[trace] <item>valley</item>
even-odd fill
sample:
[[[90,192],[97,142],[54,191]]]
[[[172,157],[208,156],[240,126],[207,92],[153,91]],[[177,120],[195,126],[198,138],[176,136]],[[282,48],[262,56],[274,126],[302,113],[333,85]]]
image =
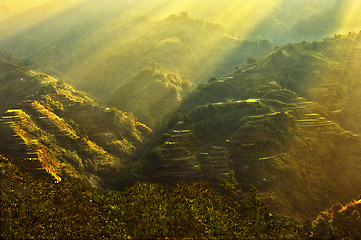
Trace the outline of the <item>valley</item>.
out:
[[[356,239],[360,236],[361,150],[361,111],[358,105],[361,99],[361,35],[359,19],[350,13],[361,6],[358,0],[352,5],[344,1],[273,1],[261,0],[250,3],[230,1],[212,4],[219,8],[219,13],[205,5],[203,11],[194,10],[201,2],[179,4],[166,0],[158,0],[152,3],[117,0],[102,3],[92,0],[75,0],[68,3],[40,0],[20,6],[21,0],[7,0],[0,4],[0,55],[0,177],[1,199],[0,238],[81,238],[147,239],[151,238],[254,239]],[[350,15],[344,13],[348,8]]]

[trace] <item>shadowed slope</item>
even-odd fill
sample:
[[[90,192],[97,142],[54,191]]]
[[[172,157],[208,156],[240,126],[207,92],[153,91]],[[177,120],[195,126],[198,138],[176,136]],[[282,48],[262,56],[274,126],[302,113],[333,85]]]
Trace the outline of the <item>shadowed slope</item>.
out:
[[[242,189],[246,191],[253,186],[257,187],[273,209],[300,219],[309,219],[315,217],[318,212],[339,201],[345,203],[356,196],[361,191],[360,158],[361,141],[357,122],[358,110],[346,103],[358,102],[359,69],[358,52],[360,41],[359,34],[351,34],[327,39],[322,42],[307,42],[287,45],[223,78],[213,79],[207,84],[201,85],[184,100],[168,124],[168,132],[163,135],[158,146],[145,156],[145,169],[154,164],[150,172],[154,174],[149,178],[168,185],[166,174],[173,175],[165,170],[174,165],[173,172],[183,173],[182,180],[190,179],[189,172],[201,169],[200,177],[206,180],[213,157],[213,149],[218,148],[225,152],[222,159],[217,160],[218,164],[228,163],[228,167],[234,171]],[[181,150],[188,161],[188,173],[174,162],[178,160],[170,153],[175,149]],[[173,140],[174,131],[195,135],[192,144],[195,148],[185,145],[183,141]],[[223,176],[220,171],[217,176]]]

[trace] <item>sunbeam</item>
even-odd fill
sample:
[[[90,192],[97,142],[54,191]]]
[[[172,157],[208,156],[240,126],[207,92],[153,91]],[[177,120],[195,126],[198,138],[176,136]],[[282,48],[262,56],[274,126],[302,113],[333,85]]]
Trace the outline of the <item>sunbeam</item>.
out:
[[[34,0],[30,1],[26,0],[2,0],[0,3],[0,21],[1,21],[14,16],[22,13],[33,8],[43,5],[53,0]]]
[[[361,29],[361,18],[360,14],[361,10],[361,0],[345,0],[344,7],[342,11],[342,16],[340,22],[340,27],[338,31],[338,32],[343,33],[350,31],[360,31]]]

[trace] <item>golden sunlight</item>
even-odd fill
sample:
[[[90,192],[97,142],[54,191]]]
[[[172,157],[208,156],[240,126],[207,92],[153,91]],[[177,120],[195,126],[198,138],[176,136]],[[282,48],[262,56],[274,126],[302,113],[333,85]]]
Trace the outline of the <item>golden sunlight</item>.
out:
[[[22,13],[33,8],[43,5],[53,0],[30,0],[32,1],[26,0],[1,0],[0,5],[0,21],[1,21],[14,16]]]
[[[361,10],[361,0],[345,0],[345,3],[343,11],[342,9],[343,16],[341,20],[340,27],[338,32],[341,33],[345,33],[351,31],[360,31],[361,29],[361,18],[360,14]]]
[[[186,0],[182,1],[157,1],[149,14],[153,17],[160,19],[164,18],[171,14],[175,14],[183,12],[187,12],[192,17],[202,19],[219,24],[228,28],[232,32],[235,28],[244,35],[253,30],[254,27],[272,13],[273,9],[280,4],[282,0],[255,0],[251,1],[245,0],[236,1],[232,0],[219,1],[215,0],[210,0],[205,3],[203,1]]]

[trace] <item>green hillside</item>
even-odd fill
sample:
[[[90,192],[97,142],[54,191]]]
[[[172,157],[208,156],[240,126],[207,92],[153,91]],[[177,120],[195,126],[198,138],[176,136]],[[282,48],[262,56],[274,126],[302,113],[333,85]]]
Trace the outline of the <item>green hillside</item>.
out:
[[[136,75],[130,81],[116,89],[109,103],[109,104],[125,111],[131,112],[136,116],[138,120],[145,123],[149,126],[153,127],[157,124],[159,125],[179,104],[181,100],[190,90],[192,86],[191,82],[187,80],[183,80],[178,74],[170,72],[156,64],[151,64]]]
[[[181,1],[159,0],[73,0],[69,1],[47,0],[0,0],[0,239],[274,239],[359,239],[361,235],[361,107],[361,23],[359,15],[361,0],[207,0],[185,0]]]
[[[254,185],[275,210],[300,219],[310,219],[323,209],[330,207],[335,202],[346,202],[360,193],[360,143],[357,104],[351,104],[358,102],[359,58],[360,34],[350,33],[349,35],[332,37],[320,42],[308,42],[286,45],[253,63],[238,69],[227,77],[210,80],[208,84],[201,85],[186,98],[168,123],[168,128],[158,140],[157,144],[144,156],[144,167],[149,174],[149,181],[165,184],[173,184],[177,181],[192,181],[196,180],[214,182],[230,168],[234,171],[243,191],[247,191]]]
[[[148,127],[136,121],[132,114],[113,109],[101,107],[83,93],[75,90],[70,85],[55,79],[44,73],[38,73],[1,61],[2,100],[2,112],[0,120],[0,129],[1,133],[0,144],[1,153],[18,159],[19,163],[27,169],[36,177],[50,177],[58,181],[71,178],[77,178],[84,179],[93,185],[109,188],[118,188],[134,182],[137,178],[136,174],[132,172],[131,156],[135,150],[136,146],[140,145],[151,131]]]
[[[295,1],[291,2],[283,1],[269,5],[270,9],[262,10],[261,5],[257,10],[257,3],[245,4],[233,2],[229,0],[222,3],[212,3],[218,10],[207,8],[198,12],[186,5],[178,16],[170,9],[183,9],[175,3],[160,0],[152,3],[114,0],[107,3],[85,0],[61,4],[54,0],[25,12],[3,20],[0,29],[3,33],[0,37],[0,48],[24,58],[29,58],[58,71],[72,79],[71,83],[78,88],[91,94],[92,97],[106,101],[111,101],[113,106],[122,108],[121,110],[134,112],[139,119],[155,126],[161,123],[160,118],[138,114],[140,105],[147,99],[143,98],[131,105],[135,107],[131,110],[129,104],[122,103],[122,98],[113,97],[117,88],[125,89],[124,84],[129,84],[150,63],[156,62],[168,71],[179,75],[181,79],[189,80],[195,86],[212,78],[222,76],[230,72],[236,67],[258,58],[271,51],[274,44],[304,40],[317,40],[342,29],[343,11],[349,7],[345,1]],[[200,6],[204,3],[196,1],[192,6]],[[189,9],[191,18],[187,13]],[[131,94],[136,94],[135,89]],[[14,2],[12,6],[16,10]],[[354,26],[358,26],[356,20]],[[166,98],[159,101],[164,102]]]
[[[99,98],[108,99],[116,87],[125,83],[150,62],[156,62],[170,71],[177,73],[183,78],[188,79],[192,82],[200,82],[205,81],[214,76],[221,76],[232,70],[238,65],[246,62],[249,57],[257,58],[272,50],[272,45],[266,41],[244,41],[240,38],[229,35],[222,26],[189,17],[184,13],[177,15],[173,15],[161,20],[154,20],[145,16],[134,15],[132,11],[123,13],[127,8],[127,3],[123,6],[116,3],[112,9],[106,4],[86,2],[54,16],[33,26],[22,29],[19,33],[15,31],[12,35],[0,38],[0,47],[12,53],[35,60],[58,70],[72,78],[75,85]]]
[[[132,95],[139,93],[139,89],[134,88],[138,83],[139,73],[155,62],[160,65],[160,68],[173,73],[195,85],[201,82],[205,82],[212,77],[221,76],[233,70],[236,66],[246,63],[247,59],[260,57],[273,49],[272,44],[266,40],[247,41],[229,34],[222,26],[189,17],[186,13],[175,15],[159,20],[132,14],[132,10],[123,15],[118,13],[126,10],[126,5],[112,8],[98,4],[83,3],[47,20],[22,29],[18,32],[0,38],[0,47],[7,51],[38,62],[50,69],[56,69],[68,77],[74,86],[89,93],[95,98],[105,101],[111,101],[112,105],[124,111],[132,111],[139,119],[152,125],[160,125],[162,116],[152,116],[147,113],[139,114],[139,106],[146,102],[155,101],[145,96],[133,99],[126,99],[125,101],[136,101],[132,104],[124,103],[124,98],[116,97],[125,89]],[[160,93],[164,98],[158,97],[158,105],[151,108],[161,108],[161,102],[168,101],[168,96]],[[141,87],[146,92],[151,92],[152,81]],[[178,91],[185,92],[191,88],[182,89],[177,85]],[[170,104],[168,108],[173,109],[177,104]],[[177,103],[181,98],[183,94],[178,94]],[[119,88],[118,92],[114,91]]]

